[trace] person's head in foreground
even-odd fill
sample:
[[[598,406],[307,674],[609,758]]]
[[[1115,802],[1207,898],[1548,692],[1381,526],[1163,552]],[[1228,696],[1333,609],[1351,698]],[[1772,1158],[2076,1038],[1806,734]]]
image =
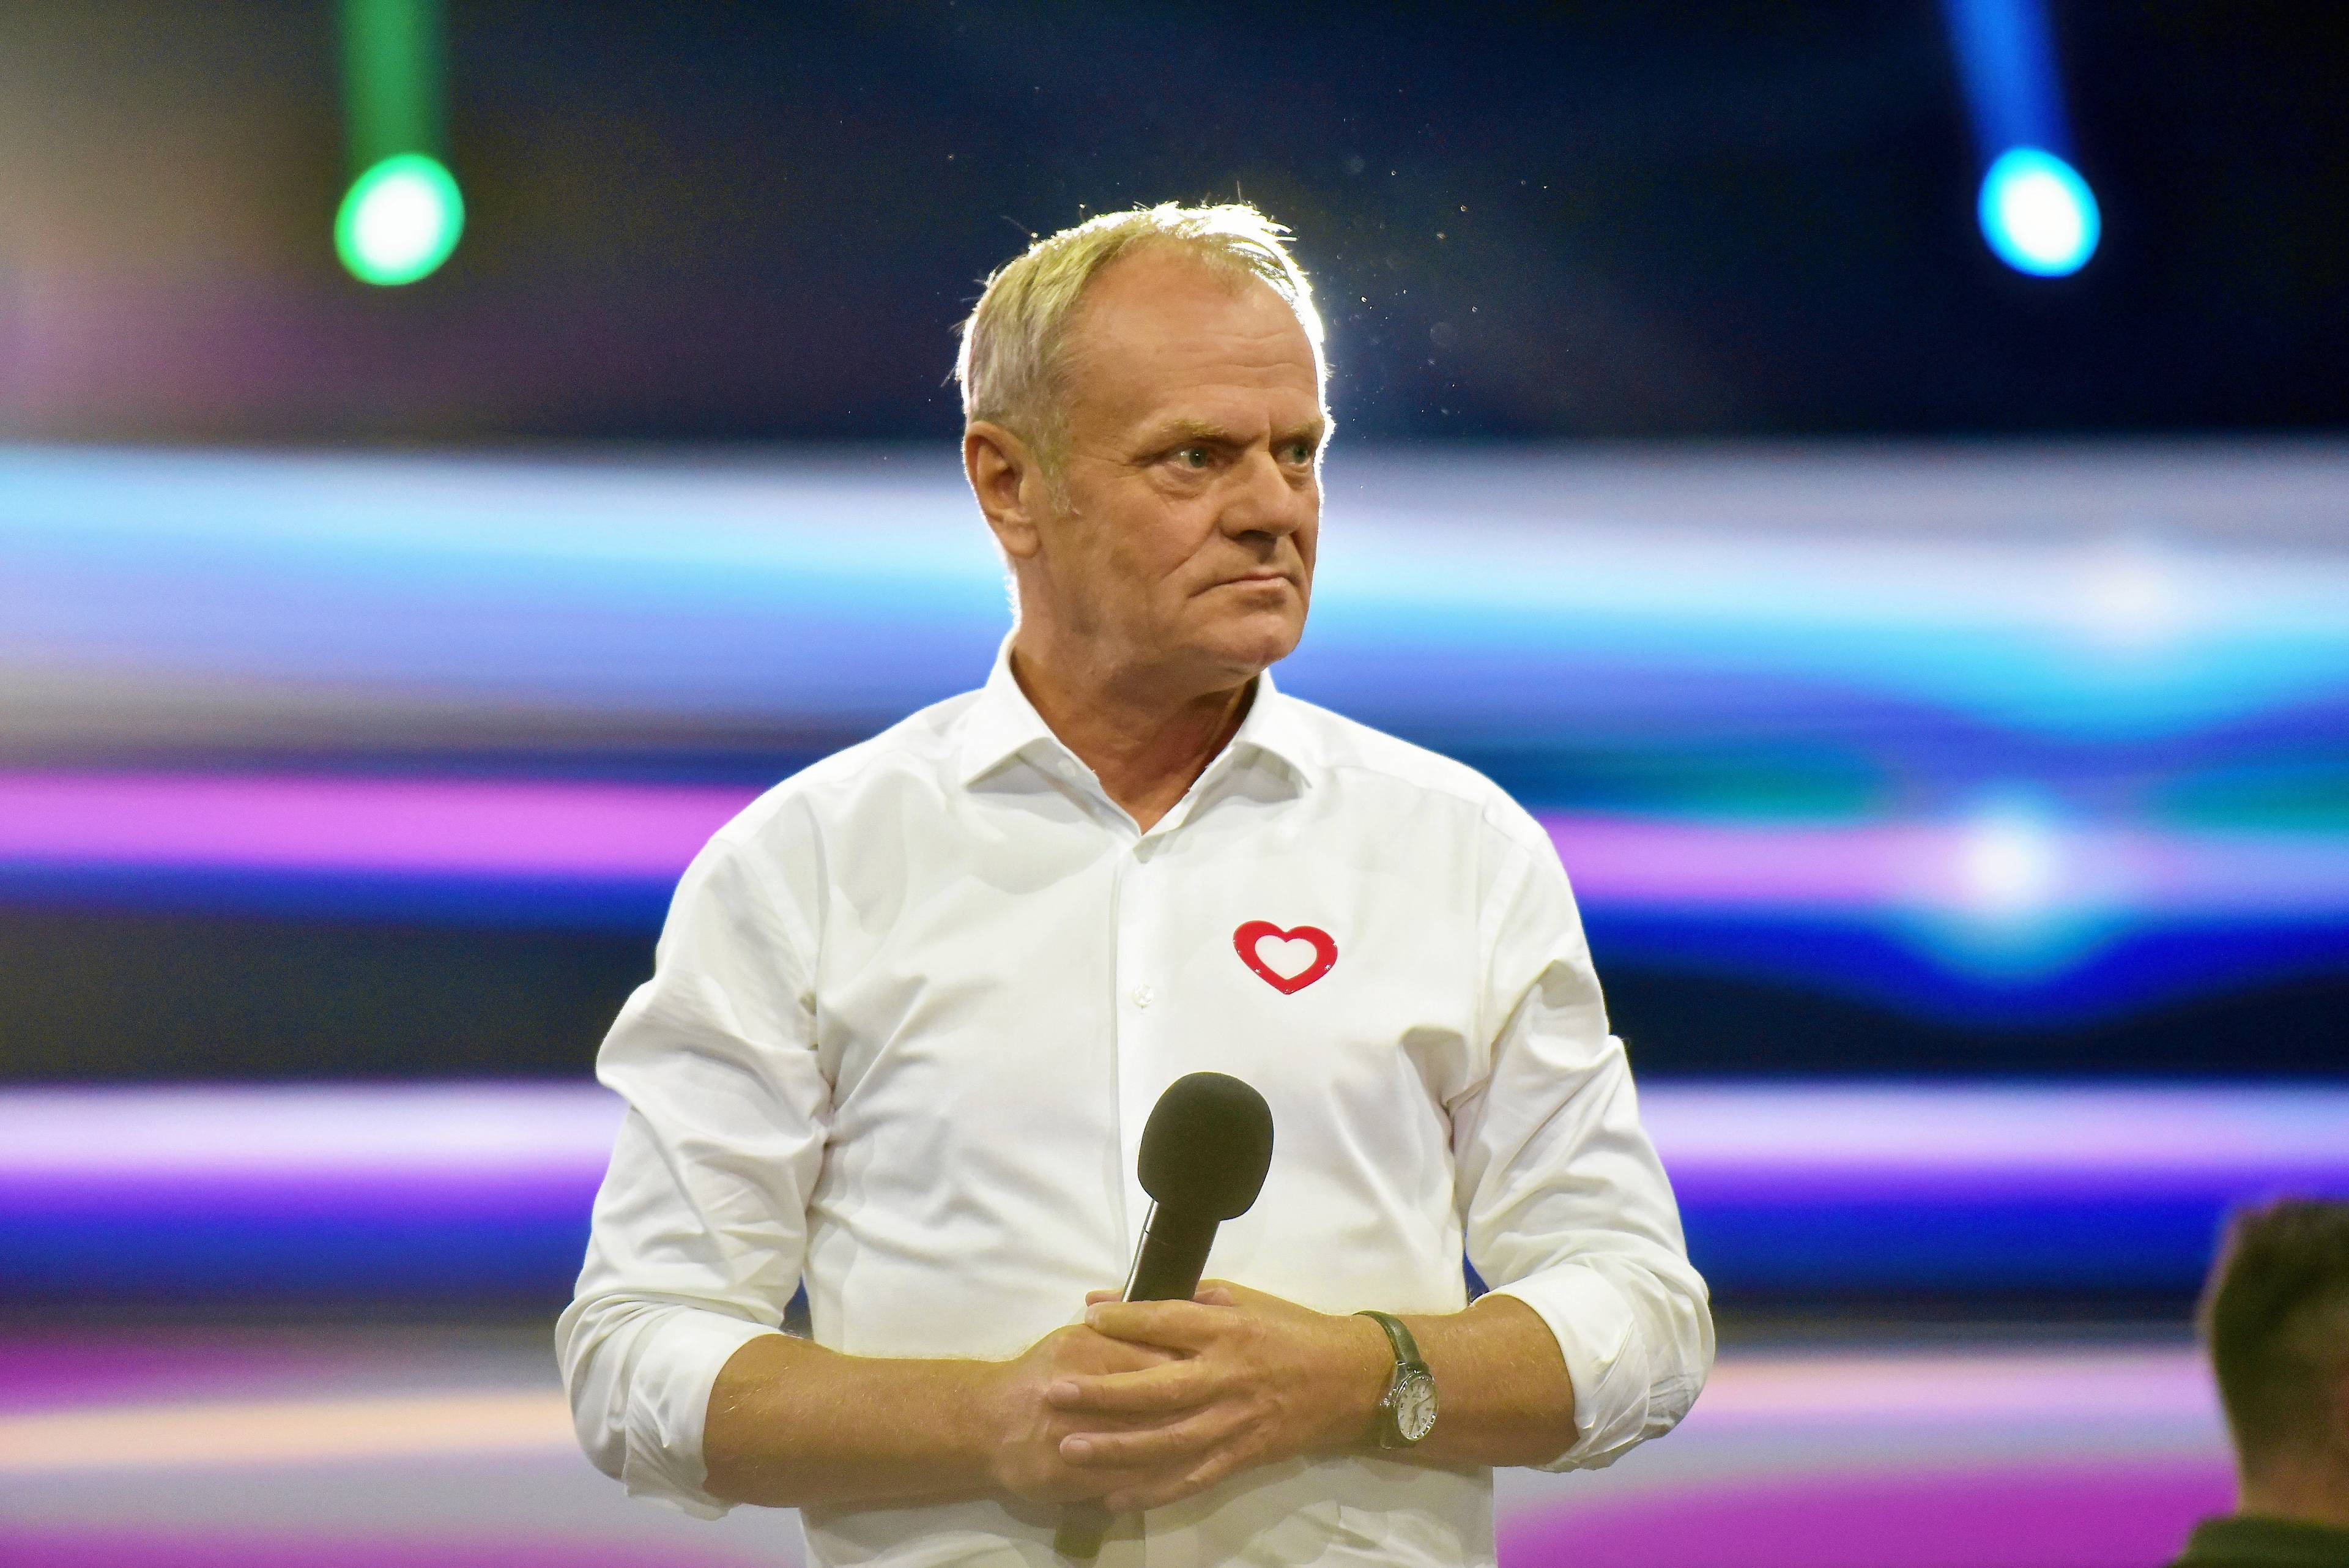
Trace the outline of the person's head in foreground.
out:
[[[2287,1199],[2238,1215],[2230,1226],[2203,1296],[2199,1316],[2236,1453],[2240,1493],[2237,1513],[2199,1526],[2182,1563],[2197,1565],[2242,1563],[2349,1564],[2349,1202]]]

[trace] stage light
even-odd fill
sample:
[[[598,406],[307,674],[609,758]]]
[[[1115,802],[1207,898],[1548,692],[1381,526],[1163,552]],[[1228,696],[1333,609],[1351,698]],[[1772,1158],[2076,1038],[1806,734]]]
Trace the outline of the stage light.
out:
[[[335,244],[344,265],[360,281],[383,286],[410,284],[429,275],[446,261],[460,236],[464,220],[463,202],[444,158],[447,147],[442,109],[441,0],[342,0],[344,91],[349,164],[356,175],[334,220]]]
[[[2015,806],[1998,806],[1986,811],[1967,826],[1959,839],[1953,891],[1960,907],[1976,919],[1999,926],[2028,923],[2045,912],[2059,894],[2060,857],[2058,844],[2047,824],[2034,814]]]
[[[337,213],[335,231],[337,251],[346,267],[361,281],[382,286],[407,285],[431,274],[449,257],[463,227],[463,202],[455,180],[440,161],[425,153],[409,152],[384,159],[362,173],[351,185]]]
[[[1980,191],[1978,214],[1982,234],[1995,254],[2015,270],[2035,276],[2061,276],[2075,272],[2094,254],[2100,234],[2100,216],[2095,198],[2084,179],[2065,161],[2042,149],[2018,146],[2001,154],[1985,172]]]
[[[2006,265],[2030,276],[2053,277],[2071,275],[2089,261],[2096,247],[2101,224],[2097,204],[2085,182],[2069,161],[2072,146],[2045,0],[1942,0],[1945,19],[1983,171],[1976,203],[1981,231],[1993,253]]]

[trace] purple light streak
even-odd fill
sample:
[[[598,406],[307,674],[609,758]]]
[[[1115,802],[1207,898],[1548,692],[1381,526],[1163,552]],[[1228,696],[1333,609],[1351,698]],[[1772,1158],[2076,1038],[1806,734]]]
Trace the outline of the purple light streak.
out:
[[[2230,1508],[2233,1488],[2224,1462],[2216,1459],[2154,1463],[2085,1462],[1812,1476],[1781,1476],[1646,1498],[1621,1497],[1512,1521],[1501,1532],[1500,1558],[1519,1568],[2132,1568],[2174,1557],[2196,1519]]]
[[[740,788],[597,783],[16,773],[0,775],[0,864],[492,877],[673,881],[710,835],[757,793]]]
[[[1505,1472],[1496,1500],[1503,1559],[1513,1563],[1653,1563],[1783,1568],[1915,1563],[1981,1568],[2158,1563],[2199,1516],[2226,1509],[2231,1491],[2217,1403],[2199,1354],[2188,1345],[1937,1348],[1894,1343],[1857,1350],[1777,1352],[1730,1346],[1689,1418],[1668,1440],[1623,1466],[1568,1480]],[[137,1367],[146,1341],[89,1334],[79,1347],[108,1376],[53,1380],[42,1397],[0,1411],[0,1485],[35,1489],[69,1478],[119,1488],[130,1500],[101,1518],[27,1520],[53,1562],[217,1563],[378,1562],[342,1552],[364,1536],[398,1552],[429,1551],[429,1536],[493,1542],[510,1562],[556,1561],[579,1527],[547,1482],[545,1466],[578,1463],[561,1395],[534,1359],[530,1382],[482,1382],[427,1339],[357,1347],[254,1333],[229,1342],[181,1332],[129,1377],[117,1348]],[[274,1497],[330,1500],[281,1510],[274,1538],[248,1537],[243,1524],[168,1522],[171,1487],[201,1476],[212,1486],[266,1488]],[[458,1531],[448,1509],[423,1504],[458,1470],[500,1476],[504,1495],[543,1496],[539,1523],[518,1509]],[[336,1474],[353,1471],[424,1506],[424,1534],[372,1529],[335,1503]]]
[[[2016,1184],[2139,1190],[2178,1184],[2251,1187],[2311,1180],[2349,1189],[2349,1087],[2182,1087],[1744,1085],[1658,1083],[1642,1092],[1642,1114],[1678,1185],[1710,1191],[1779,1191],[1796,1185],[1873,1193],[1919,1179],[1986,1190]],[[423,1085],[40,1088],[0,1092],[0,1204],[36,1192],[267,1193],[330,1209],[342,1195],[440,1194],[449,1202],[506,1193],[588,1194],[602,1176],[622,1107],[597,1085]]]
[[[89,774],[0,773],[0,867],[473,879],[499,883],[669,885],[716,828],[756,797],[750,788],[585,782]],[[1605,907],[1866,913],[1889,910],[1995,919],[2139,913],[2307,918],[2349,914],[2349,836],[2311,833],[2192,832],[2058,824],[2019,837],[1992,820],[1814,825],[1551,814],[1542,817],[1587,902]]]

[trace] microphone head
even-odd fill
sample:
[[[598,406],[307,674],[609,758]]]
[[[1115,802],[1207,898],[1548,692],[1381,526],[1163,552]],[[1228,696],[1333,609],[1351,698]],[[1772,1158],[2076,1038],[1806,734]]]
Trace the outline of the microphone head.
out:
[[[1253,1205],[1266,1179],[1273,1146],[1273,1125],[1268,1106],[1259,1092],[1239,1079],[1214,1072],[1198,1072],[1179,1078],[1164,1092],[1145,1125],[1139,1149],[1137,1176],[1153,1200],[1169,1210],[1221,1221],[1242,1215]]]

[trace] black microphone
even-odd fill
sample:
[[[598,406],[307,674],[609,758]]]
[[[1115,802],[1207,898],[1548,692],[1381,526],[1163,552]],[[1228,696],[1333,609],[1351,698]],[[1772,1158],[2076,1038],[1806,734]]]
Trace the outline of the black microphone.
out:
[[[1154,1202],[1123,1297],[1129,1302],[1188,1299],[1195,1293],[1219,1223],[1244,1214],[1258,1197],[1268,1169],[1274,1137],[1270,1109],[1257,1090],[1239,1079],[1211,1071],[1185,1075],[1164,1090],[1145,1126],[1138,1152],[1138,1179]]]
[[[1195,1294],[1219,1224],[1247,1212],[1262,1190],[1273,1148],[1273,1124],[1268,1106],[1258,1092],[1238,1078],[1201,1071],[1175,1080],[1161,1096],[1143,1129],[1137,1160],[1139,1182],[1154,1201],[1123,1293],[1125,1301],[1186,1300]],[[1071,1505],[1055,1536],[1055,1551],[1081,1561],[1097,1557],[1107,1533],[1109,1514],[1096,1503]]]

